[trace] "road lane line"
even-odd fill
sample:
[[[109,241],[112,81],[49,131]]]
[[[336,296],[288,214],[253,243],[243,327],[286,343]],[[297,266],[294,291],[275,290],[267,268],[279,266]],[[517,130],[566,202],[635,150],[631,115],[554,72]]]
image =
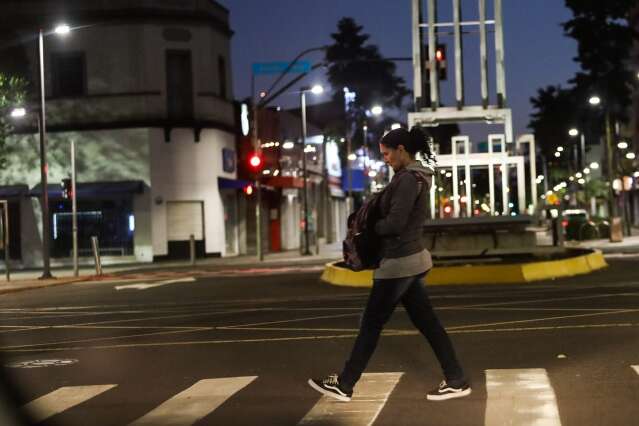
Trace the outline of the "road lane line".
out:
[[[347,426],[365,426],[372,425],[378,416],[403,374],[404,373],[364,373],[355,388],[352,400],[346,403],[337,401],[327,396],[322,396],[319,401],[305,416],[298,425],[333,424]]]
[[[30,348],[62,345],[72,343],[82,343],[106,341],[122,339],[143,337],[163,335],[187,333],[202,331],[209,331],[214,328],[209,327],[203,327],[196,329],[187,329],[146,333],[128,335],[101,337],[76,340],[63,340],[56,342],[48,342],[24,345],[4,346],[0,347],[0,351],[24,348]]]
[[[278,324],[296,322],[315,320],[324,319],[331,319],[347,317],[355,316],[360,315],[360,312],[355,313],[332,315],[320,316],[312,317],[298,318],[286,320],[282,320],[265,322],[244,324],[231,325],[218,327],[218,328],[231,329],[245,327],[249,327],[265,325]]]
[[[131,426],[158,426],[169,425],[173,426],[190,425],[209,414],[220,406],[229,398],[255,380],[257,376],[222,378],[200,380],[192,386],[171,398],[131,424]]]
[[[499,302],[484,303],[468,305],[462,305],[443,307],[437,309],[439,310],[460,309],[478,307],[485,307],[509,305],[517,305],[530,303],[547,302],[555,302],[573,300],[580,300],[604,298],[619,296],[624,296],[627,294],[617,293],[608,293],[604,294],[581,296],[562,297],[552,298],[537,299],[513,301]]]
[[[561,426],[561,423],[554,391],[549,380],[545,369],[532,368],[530,369],[490,369],[486,371],[487,400],[486,404],[485,421],[485,426],[508,425],[522,426],[528,425]]]
[[[115,286],[115,290],[122,290],[131,289],[144,290],[157,287],[175,283],[190,282],[194,282],[196,278],[192,277],[188,277],[186,278],[176,279],[161,281],[153,284],[143,283],[129,284],[125,285]]]
[[[177,346],[249,343],[266,343],[289,342],[307,340],[327,340],[334,339],[353,338],[357,337],[356,329],[353,329],[354,333],[335,335],[328,335],[288,337],[242,339],[205,340],[193,341],[159,342],[139,343],[108,345],[64,347],[52,347],[32,349],[6,349],[0,348],[0,352],[13,353],[24,353],[48,351],[52,352],[67,351],[115,349],[140,348],[143,347],[172,347]],[[593,324],[562,326],[507,328],[502,329],[456,330],[449,331],[449,334],[467,334],[490,333],[516,332],[537,331],[548,331],[570,329],[606,328],[619,327],[639,327],[639,323],[616,323],[612,324]],[[413,336],[420,335],[419,331],[411,330],[404,331],[382,332],[382,336]],[[263,330],[269,331],[268,327]]]
[[[447,330],[459,330],[480,327],[486,327],[499,325],[518,324],[524,323],[545,321],[554,320],[572,319],[579,318],[597,316],[639,312],[639,309],[624,309],[624,310],[600,312],[575,315],[569,315],[537,318],[522,320],[505,321],[501,322],[485,323],[473,324],[449,327]]]
[[[62,387],[34,400],[24,405],[22,409],[27,412],[34,423],[38,423],[94,397],[116,386],[114,383],[107,385],[75,386]]]
[[[632,365],[631,367],[631,369],[632,367],[639,376],[639,365]]]

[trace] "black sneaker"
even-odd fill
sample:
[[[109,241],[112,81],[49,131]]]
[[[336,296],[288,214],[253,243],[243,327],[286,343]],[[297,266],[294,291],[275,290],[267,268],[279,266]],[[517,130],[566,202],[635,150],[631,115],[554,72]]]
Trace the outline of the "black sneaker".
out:
[[[450,399],[455,398],[463,397],[471,394],[471,387],[466,383],[459,387],[455,387],[451,386],[445,380],[440,383],[439,387],[427,393],[427,399],[433,401],[441,401]]]
[[[338,378],[338,375],[334,374],[322,379],[309,379],[308,384],[314,389],[323,394],[336,399],[340,401],[347,402],[351,400],[352,395],[352,391],[348,392],[344,391],[340,386]]]

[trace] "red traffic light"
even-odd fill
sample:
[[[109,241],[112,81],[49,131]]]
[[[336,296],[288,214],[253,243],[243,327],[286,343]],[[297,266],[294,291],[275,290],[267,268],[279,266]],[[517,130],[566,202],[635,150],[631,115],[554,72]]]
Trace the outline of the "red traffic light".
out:
[[[253,172],[259,172],[261,169],[263,165],[263,160],[260,154],[255,152],[249,155],[248,160],[249,169]]]

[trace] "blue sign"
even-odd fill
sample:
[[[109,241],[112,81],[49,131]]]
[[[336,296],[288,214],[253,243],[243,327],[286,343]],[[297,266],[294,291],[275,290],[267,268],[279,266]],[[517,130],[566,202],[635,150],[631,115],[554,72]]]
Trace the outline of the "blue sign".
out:
[[[278,74],[284,72],[288,68],[291,63],[290,62],[276,61],[278,62],[256,63],[252,63],[252,68],[253,74]],[[309,61],[296,61],[286,73],[308,73],[311,69],[311,65]]]
[[[235,172],[236,165],[236,161],[235,150],[229,149],[224,147],[222,151],[223,155],[223,168],[224,172],[231,173]]]

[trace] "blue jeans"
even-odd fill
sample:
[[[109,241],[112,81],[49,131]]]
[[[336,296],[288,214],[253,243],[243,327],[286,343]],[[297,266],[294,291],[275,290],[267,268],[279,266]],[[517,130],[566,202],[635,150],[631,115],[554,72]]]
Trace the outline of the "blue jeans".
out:
[[[466,380],[463,371],[456,357],[455,352],[449,337],[434,312],[422,281],[425,274],[421,274],[416,276],[393,279],[380,279],[374,280],[372,289],[362,318],[360,330],[355,342],[351,355],[339,377],[340,384],[344,390],[351,390],[359,379],[376,347],[382,330],[384,326],[390,318],[397,304],[401,301],[414,325],[428,341],[434,352],[443,370],[446,380],[453,386],[462,385]]]

